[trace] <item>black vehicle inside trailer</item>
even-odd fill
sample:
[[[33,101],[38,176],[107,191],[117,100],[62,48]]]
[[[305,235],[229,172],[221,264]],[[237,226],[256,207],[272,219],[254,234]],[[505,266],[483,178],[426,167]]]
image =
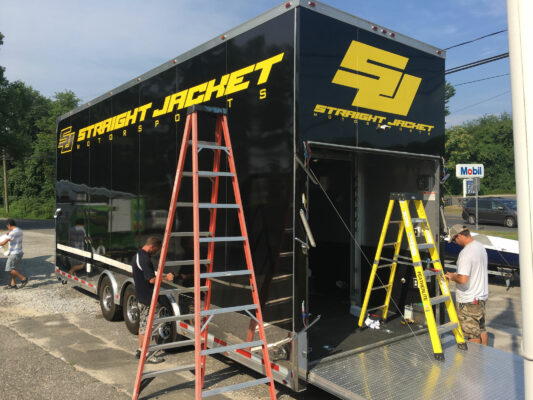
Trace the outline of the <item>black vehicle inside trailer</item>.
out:
[[[308,381],[347,399],[336,381],[347,377],[322,374],[324,363],[408,338],[424,330],[423,324],[402,325],[404,306],[421,301],[411,268],[401,267],[396,275],[389,322],[380,330],[358,328],[357,321],[391,191],[421,193],[435,240],[439,243],[440,159],[444,151],[444,53],[435,48],[316,2],[284,3],[254,19],[62,116],[58,121],[56,252],[56,272],[59,277],[99,293],[104,278],[109,280],[110,307],[127,307],[124,294],[131,282],[131,258],[148,237],[163,235],[188,106],[200,104],[227,108],[230,133],[272,362],[276,364],[278,382],[301,391]],[[214,318],[208,328],[214,339],[228,343],[245,340],[253,323],[247,314],[237,313]],[[245,304],[249,293],[246,279],[213,279],[212,303],[216,308]],[[244,260],[239,248],[226,242],[215,246],[214,272],[242,269]],[[233,210],[219,210],[216,236],[236,236],[239,227]],[[185,260],[191,258],[192,239],[178,236],[167,252],[169,260]],[[178,207],[173,225],[178,232],[192,232],[192,212]],[[200,141],[214,131],[214,118],[201,114],[199,121]],[[172,286],[179,287],[190,285],[190,268],[176,267],[166,270],[181,276]],[[261,363],[231,352],[227,356],[261,372]],[[232,203],[231,183],[221,181],[220,202]],[[200,169],[212,169],[212,156],[207,149],[199,153]],[[186,312],[191,302],[181,296],[171,304],[175,312]],[[191,202],[190,181],[183,182],[179,201]],[[77,225],[83,227],[86,241],[76,241],[73,231]],[[209,214],[201,214],[201,232],[207,229]],[[200,197],[209,193],[209,181],[200,185]],[[376,304],[383,300],[378,293],[370,302]],[[362,379],[359,369],[350,379]],[[74,275],[72,265],[83,266]],[[316,247],[312,247],[310,233],[314,236]],[[306,231],[302,215],[311,229]]]

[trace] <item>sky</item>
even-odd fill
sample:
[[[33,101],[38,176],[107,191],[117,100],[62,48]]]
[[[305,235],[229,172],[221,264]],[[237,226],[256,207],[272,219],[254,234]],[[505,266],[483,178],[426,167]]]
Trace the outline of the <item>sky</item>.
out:
[[[282,3],[277,0],[165,0],[151,1],[129,0],[95,0],[82,2],[73,0],[0,0],[0,30],[4,35],[4,45],[0,47],[0,64],[6,68],[6,76],[10,81],[21,80],[48,97],[65,90],[72,90],[84,103],[227,31]],[[327,0],[323,3],[442,49],[498,31],[507,29],[506,5],[504,0],[454,0],[438,1],[416,0]],[[450,114],[446,121],[449,127],[490,114],[511,113],[509,62],[508,58],[478,67],[447,75],[446,79],[456,87],[456,94],[449,102]],[[447,51],[446,69],[508,52],[507,32]],[[462,85],[466,82],[496,76],[504,76]]]

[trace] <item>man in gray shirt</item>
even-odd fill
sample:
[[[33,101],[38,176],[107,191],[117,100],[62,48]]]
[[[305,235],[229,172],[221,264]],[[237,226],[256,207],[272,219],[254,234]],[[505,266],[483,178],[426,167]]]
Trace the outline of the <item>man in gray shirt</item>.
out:
[[[480,343],[484,345],[488,345],[488,335],[485,328],[485,304],[488,297],[488,260],[487,253],[483,245],[473,239],[468,229],[460,224],[456,224],[451,227],[449,231],[450,241],[464,247],[460,253],[457,262],[457,273],[447,272],[446,276],[448,280],[456,282],[456,298],[458,317],[464,334],[471,342]]]

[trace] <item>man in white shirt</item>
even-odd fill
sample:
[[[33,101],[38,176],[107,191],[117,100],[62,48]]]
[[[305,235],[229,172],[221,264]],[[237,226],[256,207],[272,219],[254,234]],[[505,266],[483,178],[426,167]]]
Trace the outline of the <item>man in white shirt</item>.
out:
[[[488,335],[485,328],[485,304],[488,297],[488,260],[487,253],[483,245],[472,238],[468,229],[460,224],[456,224],[451,227],[449,231],[450,241],[464,247],[460,253],[457,262],[457,273],[447,272],[446,276],[448,280],[456,282],[456,298],[458,317],[464,334],[471,342],[480,343],[484,345],[488,345]]]
[[[9,231],[7,235],[7,238],[0,242],[0,246],[5,245],[8,241],[10,244],[8,258],[6,264],[5,271],[10,272],[11,278],[11,284],[7,286],[7,289],[17,289],[15,281],[15,277],[18,277],[21,281],[20,287],[24,287],[27,283],[29,278],[24,277],[16,268],[20,263],[23,255],[22,246],[23,233],[21,229],[17,227],[15,222],[12,218],[7,221],[7,227]]]

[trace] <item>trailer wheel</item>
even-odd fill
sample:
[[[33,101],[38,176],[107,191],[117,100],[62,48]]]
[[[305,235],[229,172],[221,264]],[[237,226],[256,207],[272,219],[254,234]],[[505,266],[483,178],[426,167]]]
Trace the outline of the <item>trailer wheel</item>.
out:
[[[178,334],[176,329],[176,325],[175,321],[161,324],[157,327],[154,326],[153,334],[156,338],[156,342],[159,344],[174,342],[178,340]],[[164,317],[173,315],[172,307],[170,302],[166,296],[160,296],[158,300],[159,306],[157,312],[157,317]]]
[[[116,321],[120,319],[122,315],[122,311],[120,306],[115,304],[113,299],[114,293],[112,285],[110,280],[106,275],[103,279],[100,285],[99,295],[101,311],[105,319],[109,321]]]
[[[139,328],[139,309],[137,301],[135,289],[134,285],[129,284],[124,292],[122,303],[123,316],[127,329],[133,334],[138,334]]]

